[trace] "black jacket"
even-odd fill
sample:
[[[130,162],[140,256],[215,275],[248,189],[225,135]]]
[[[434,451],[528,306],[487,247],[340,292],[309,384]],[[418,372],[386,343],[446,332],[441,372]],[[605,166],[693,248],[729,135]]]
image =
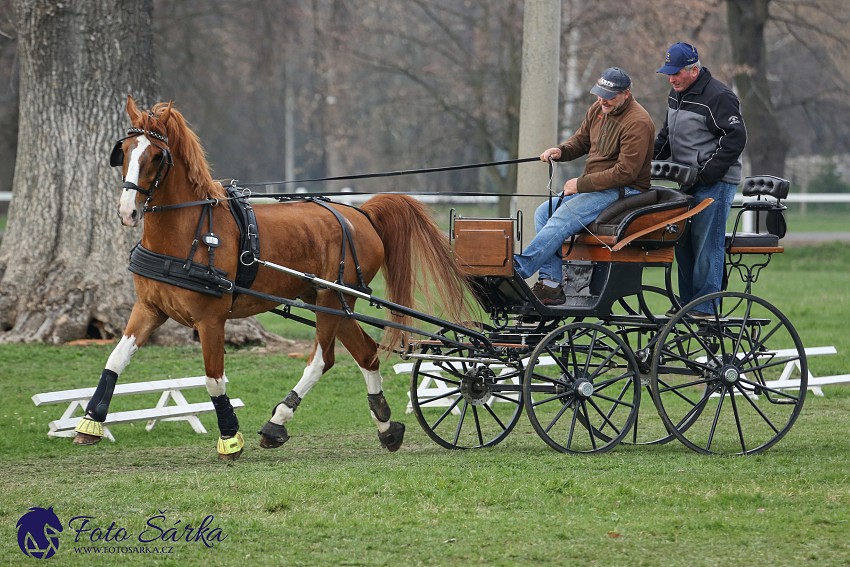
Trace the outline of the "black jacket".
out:
[[[711,75],[708,69],[704,67],[694,83],[685,92],[677,93],[672,88],[668,96],[668,108],[666,120],[656,139],[654,149],[654,159],[671,161],[697,167],[699,172],[696,184],[711,184],[721,181],[737,184],[741,181],[741,154],[747,142],[746,128],[740,110],[740,102],[732,90]]]

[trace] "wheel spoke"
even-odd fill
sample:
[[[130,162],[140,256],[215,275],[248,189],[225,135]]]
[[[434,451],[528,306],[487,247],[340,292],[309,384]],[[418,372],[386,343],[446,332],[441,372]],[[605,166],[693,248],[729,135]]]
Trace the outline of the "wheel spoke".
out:
[[[484,354],[472,348],[457,347],[454,343],[450,348],[440,345],[425,345],[411,370],[410,394],[411,406],[422,429],[433,441],[448,449],[478,448],[498,444],[509,434],[520,418],[523,407],[521,387],[514,382],[525,372],[521,362],[511,361],[500,376],[490,368],[493,357],[489,352],[480,363],[478,360]],[[453,341],[457,341],[457,333],[443,329],[442,334]],[[477,328],[485,329],[483,325],[477,324]]]
[[[554,330],[541,340],[530,357],[523,384],[523,400],[532,426],[546,443],[558,451],[570,453],[590,453],[607,451],[617,445],[627,434],[637,418],[641,393],[640,375],[634,355],[617,333],[597,324],[576,322]],[[553,364],[539,365],[540,360],[545,354],[552,358]],[[580,426],[587,434],[578,431]]]
[[[659,415],[668,431],[690,448],[703,453],[726,454],[752,454],[761,452],[774,445],[788,432],[800,413],[808,381],[808,371],[804,348],[796,331],[784,315],[765,300],[749,294],[736,292],[718,292],[692,301],[670,320],[658,336],[651,367],[651,390]],[[724,306],[723,317],[696,325],[688,320],[695,307],[705,301]],[[799,371],[799,386],[796,395],[767,384],[788,378],[788,373]],[[790,356],[777,357],[779,351],[790,351]]]

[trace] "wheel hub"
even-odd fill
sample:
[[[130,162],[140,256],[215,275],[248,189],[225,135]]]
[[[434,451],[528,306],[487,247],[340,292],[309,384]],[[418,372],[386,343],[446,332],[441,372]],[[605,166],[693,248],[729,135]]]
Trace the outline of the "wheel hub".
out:
[[[467,402],[475,406],[481,406],[487,403],[492,397],[488,383],[491,382],[495,375],[487,366],[478,366],[468,371],[461,381],[460,388],[461,394]]]
[[[593,383],[586,379],[582,378],[576,381],[574,385],[574,389],[578,397],[585,399],[590,398],[593,394],[595,390]]]
[[[740,376],[738,369],[736,367],[727,365],[721,369],[720,376],[725,383],[730,385],[735,383],[739,380]]]

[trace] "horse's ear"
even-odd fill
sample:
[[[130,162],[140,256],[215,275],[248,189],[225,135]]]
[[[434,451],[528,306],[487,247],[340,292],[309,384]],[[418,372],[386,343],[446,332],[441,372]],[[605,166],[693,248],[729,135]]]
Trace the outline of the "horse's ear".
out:
[[[165,125],[168,121],[170,117],[173,104],[173,101],[169,101],[167,107],[159,114],[157,118],[161,123]]]
[[[134,98],[128,94],[126,106],[126,111],[129,117],[132,124],[137,124],[141,120],[142,116],[141,111],[137,107]]]

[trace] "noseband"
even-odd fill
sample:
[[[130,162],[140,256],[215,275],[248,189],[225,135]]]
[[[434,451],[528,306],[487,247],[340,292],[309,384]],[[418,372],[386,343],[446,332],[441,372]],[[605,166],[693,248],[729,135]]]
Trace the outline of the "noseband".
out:
[[[110,157],[110,165],[114,167],[122,165],[124,160],[123,143],[125,140],[142,135],[147,135],[153,140],[151,144],[158,148],[162,153],[162,158],[159,164],[156,175],[149,189],[141,187],[134,183],[123,180],[122,188],[134,190],[145,195],[147,197],[143,208],[148,209],[148,204],[153,198],[153,192],[165,179],[168,173],[173,165],[173,161],[169,150],[167,146],[168,142],[168,137],[153,131],[135,127],[130,127],[127,131],[127,136],[118,140],[115,144]],[[158,140],[162,144],[157,143]]]

